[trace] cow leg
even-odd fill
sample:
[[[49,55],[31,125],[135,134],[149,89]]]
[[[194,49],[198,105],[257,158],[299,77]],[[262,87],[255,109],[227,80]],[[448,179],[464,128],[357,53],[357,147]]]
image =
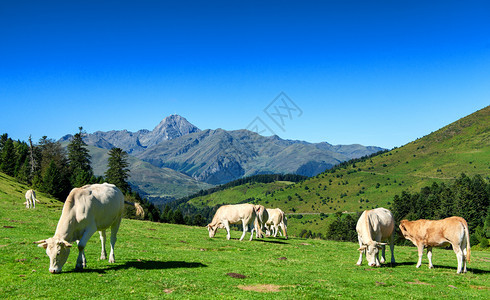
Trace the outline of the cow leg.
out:
[[[386,259],[385,258],[385,249],[386,251],[385,247],[386,249],[385,245],[380,246],[382,247],[381,252],[381,261],[379,262],[384,263],[385,263]]]
[[[225,229],[226,229],[227,233],[227,240],[230,240],[231,236],[230,231],[230,226],[228,220],[222,220],[222,224]]]
[[[121,219],[120,217],[119,220],[114,223],[111,227],[111,237],[110,239],[111,249],[108,262],[111,263],[115,263],[115,257],[114,250],[117,239],[117,233],[120,225]]]
[[[365,250],[361,251],[360,250],[360,255],[358,260],[356,264],[359,266],[362,264],[363,253]],[[358,236],[359,245],[360,249],[362,246],[362,242],[360,237]]]
[[[465,273],[467,272],[467,265],[466,267],[467,261],[467,252],[466,245],[463,244],[462,246],[463,248],[462,247],[463,255],[463,268],[462,272]]]
[[[278,225],[276,224],[273,225],[274,231],[274,237],[277,237],[278,231]]]
[[[286,227],[284,223],[281,223],[281,229],[282,227],[283,236],[286,238],[284,239],[288,239],[286,228]]]
[[[106,255],[107,255],[105,247],[106,239],[106,234],[105,230],[101,230],[103,231],[99,231],[100,238],[101,242],[102,249],[101,250],[101,255],[100,260],[104,260],[107,259]]]
[[[422,244],[417,246],[418,250],[418,262],[416,266],[416,268],[419,268],[421,266],[423,253],[424,246]]]
[[[427,249],[427,255],[429,262],[429,269],[434,268],[433,264],[432,263],[432,247],[428,246]]]
[[[393,265],[395,264],[394,249],[394,234],[392,234],[390,239],[390,243],[391,259],[391,264]]]
[[[463,252],[460,247],[459,245],[454,245],[454,244],[452,245],[457,258],[458,265],[457,268],[457,272],[458,274],[461,273],[464,260],[464,257]]]
[[[82,237],[78,242],[78,246],[79,254],[77,260],[76,266],[76,270],[80,270],[86,267],[86,259],[84,251],[84,249],[87,243],[90,238],[97,230],[95,226],[96,225],[92,226],[88,226],[85,231]]]

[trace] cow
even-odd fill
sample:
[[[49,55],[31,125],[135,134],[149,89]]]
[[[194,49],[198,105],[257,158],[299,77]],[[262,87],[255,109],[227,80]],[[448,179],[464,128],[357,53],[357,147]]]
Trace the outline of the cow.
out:
[[[264,234],[263,230],[266,229],[266,222],[268,221],[269,217],[267,209],[264,206],[260,205],[255,205],[256,215],[256,219],[254,223],[254,228],[252,229],[252,233],[255,229],[256,231],[256,238],[263,237],[264,237],[265,234]]]
[[[25,196],[26,202],[23,204],[26,204],[26,208],[35,208],[35,203],[40,201],[36,198],[35,190],[30,189],[26,192]]]
[[[286,218],[284,213],[281,209],[277,208],[273,209],[267,209],[268,217],[268,219],[266,223],[266,228],[270,229],[272,232],[272,236],[276,237],[279,230],[278,230],[280,225],[281,228],[284,236],[286,240],[288,238],[287,233]]]
[[[243,233],[240,239],[241,242],[246,234],[251,224],[256,221],[260,223],[257,219],[257,214],[260,214],[261,209],[265,210],[258,205],[248,204],[237,204],[233,205],[224,205],[218,208],[211,222],[207,226],[209,233],[209,237],[212,238],[214,237],[218,228],[225,228],[227,232],[227,239],[230,240],[230,224],[237,224],[241,223],[243,227]],[[252,229],[250,238],[250,242],[253,238],[253,233],[254,229]]]
[[[360,255],[356,265],[362,265],[363,252],[365,255],[369,266],[375,266],[379,267],[380,263],[385,263],[385,246],[388,244],[382,242],[388,240],[390,241],[391,258],[391,264],[395,264],[394,249],[394,230],[395,222],[392,214],[388,209],[382,208],[375,208],[377,209],[367,210],[363,212],[358,221],[356,226],[356,230],[358,234],[359,247]],[[378,257],[378,256],[380,247],[382,249],[381,262]]]
[[[460,217],[454,216],[440,220],[427,220],[423,219],[415,221],[401,220],[399,227],[404,237],[412,242],[418,248],[418,262],[416,266],[418,269],[421,265],[424,247],[427,247],[427,255],[429,262],[429,268],[433,268],[432,259],[432,247],[443,247],[451,244],[456,255],[458,264],[456,273],[467,272],[466,262],[470,262],[470,238],[468,226],[466,220]]]
[[[120,225],[125,203],[131,205],[135,206],[137,215],[144,215],[144,211],[139,204],[125,201],[122,192],[113,184],[104,183],[100,184],[87,185],[80,188],[75,188],[71,190],[63,206],[62,213],[53,237],[35,242],[40,247],[44,248],[50,259],[50,265],[49,270],[51,274],[60,273],[69,255],[72,242],[78,241],[78,247],[79,253],[76,265],[76,270],[81,270],[86,267],[86,260],[84,250],[87,243],[91,236],[97,231],[99,231],[102,248],[100,259],[106,259],[105,240],[106,242],[106,229],[111,228],[111,237],[110,239],[111,249],[109,257],[109,263],[115,263],[114,248],[117,239],[116,236]]]

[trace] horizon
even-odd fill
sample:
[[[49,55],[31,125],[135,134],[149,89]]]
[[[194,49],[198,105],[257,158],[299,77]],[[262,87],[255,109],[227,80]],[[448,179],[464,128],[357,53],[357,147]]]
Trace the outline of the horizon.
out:
[[[490,35],[489,3],[448,1],[397,3],[386,1],[367,3],[355,0],[342,2],[309,1],[301,3],[286,1],[231,3],[224,1],[170,3],[152,0],[111,2],[107,1],[67,2],[54,0],[46,2],[22,1],[0,3],[0,30],[3,44],[0,48],[0,101],[3,113],[0,119],[0,133],[6,133],[14,139],[27,141],[30,134],[36,143],[43,135],[56,140],[67,134],[75,134],[81,125],[88,134],[97,131],[151,129],[165,117],[174,114],[181,115],[198,128],[231,130],[248,129],[266,136],[276,135],[283,139],[306,141],[310,143],[327,142],[334,145],[360,144],[390,149],[404,145],[475,112],[489,105]]]

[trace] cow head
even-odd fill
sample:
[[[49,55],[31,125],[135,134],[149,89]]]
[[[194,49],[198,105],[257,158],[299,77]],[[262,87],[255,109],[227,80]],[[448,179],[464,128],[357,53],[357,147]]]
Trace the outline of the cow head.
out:
[[[382,243],[374,241],[371,241],[366,244],[362,245],[358,250],[361,252],[365,251],[366,259],[368,261],[368,265],[372,267],[376,266],[378,267],[380,266],[379,257],[378,259],[379,249],[383,248],[381,247],[388,244]]]
[[[211,226],[211,224],[208,224],[207,226],[209,233],[209,237],[212,238],[215,236],[218,226]]]
[[[412,239],[409,230],[407,228],[408,222],[410,221],[406,220],[401,220],[400,223],[399,227],[402,235],[403,235],[403,237],[411,241],[412,241]]]
[[[46,240],[42,240],[35,242],[40,247],[45,248],[47,254],[50,259],[50,264],[49,271],[53,274],[61,272],[63,266],[66,262],[70,252],[71,246],[73,245],[62,239],[54,238],[50,238]]]

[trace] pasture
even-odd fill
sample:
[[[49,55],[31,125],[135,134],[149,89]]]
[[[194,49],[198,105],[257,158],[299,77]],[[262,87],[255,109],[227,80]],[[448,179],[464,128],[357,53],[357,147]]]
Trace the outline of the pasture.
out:
[[[230,298],[244,299],[287,298],[359,298],[367,296],[386,299],[401,298],[490,298],[490,252],[472,251],[468,274],[456,275],[456,259],[453,250],[434,249],[433,260],[436,269],[428,269],[425,255],[421,269],[416,269],[417,253],[415,247],[395,247],[396,266],[384,265],[380,268],[368,267],[365,261],[362,266],[355,266],[358,257],[357,244],[316,240],[269,238],[239,242],[241,231],[232,231],[232,239],[227,242],[225,229],[219,229],[215,238],[209,239],[207,228],[155,223],[124,219],[121,225],[115,250],[116,264],[110,264],[106,261],[100,261],[100,242],[97,232],[90,240],[86,247],[87,269],[81,272],[74,271],[78,250],[74,248],[61,274],[52,275],[48,272],[49,260],[42,248],[32,242],[53,236],[60,215],[61,203],[55,202],[41,194],[37,196],[40,201],[36,209],[25,209],[22,188],[13,186],[2,186],[0,194],[0,293],[3,299],[42,298],[61,298],[66,299],[83,297],[105,299],[140,298],[150,299],[161,298],[203,299]]]

